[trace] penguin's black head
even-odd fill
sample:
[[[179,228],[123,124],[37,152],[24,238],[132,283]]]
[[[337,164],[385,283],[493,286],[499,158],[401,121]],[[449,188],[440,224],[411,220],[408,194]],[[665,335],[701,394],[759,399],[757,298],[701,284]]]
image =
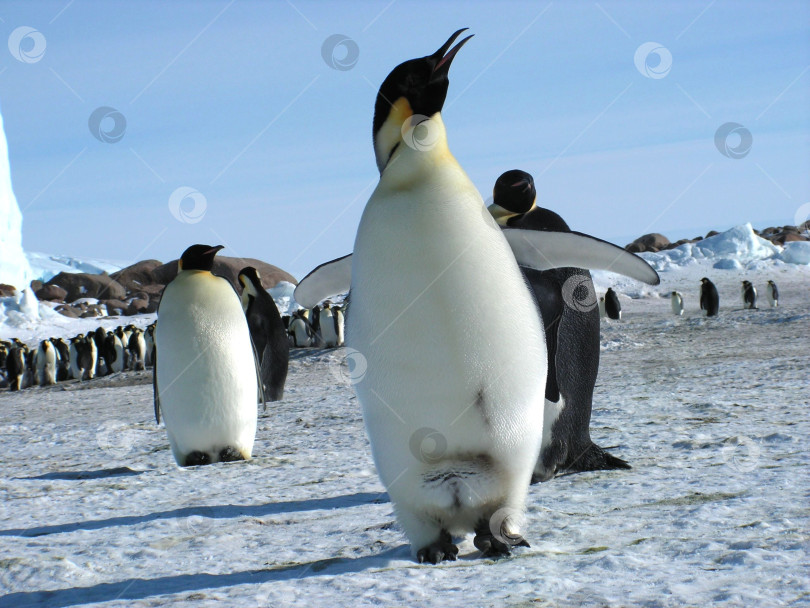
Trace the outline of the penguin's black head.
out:
[[[191,246],[184,251],[181,257],[179,270],[196,270],[211,271],[216,253],[225,247],[223,246],[214,246],[198,244]]]
[[[493,191],[493,203],[488,209],[496,221],[502,225],[507,225],[510,218],[527,213],[534,208],[536,197],[536,190],[533,178],[530,174],[524,171],[515,169],[503,173],[496,181]]]
[[[407,61],[394,68],[380,86],[376,99],[373,124],[373,136],[378,166],[381,173],[393,152],[401,141],[403,126],[407,120],[416,115],[431,117],[441,111],[445,101],[449,84],[448,75],[451,63],[459,50],[473,35],[467,36],[451,49],[450,47],[459,35],[468,28],[462,28],[454,33],[435,53],[424,57]]]
[[[238,279],[242,287],[245,288],[247,285],[247,281],[249,281],[255,286],[261,286],[261,280],[258,272],[256,268],[249,266],[244,268],[239,272]]]

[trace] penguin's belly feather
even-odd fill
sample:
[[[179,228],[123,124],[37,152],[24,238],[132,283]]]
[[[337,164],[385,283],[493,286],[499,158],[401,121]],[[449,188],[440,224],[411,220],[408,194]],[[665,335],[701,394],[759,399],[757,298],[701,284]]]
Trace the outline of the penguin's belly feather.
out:
[[[365,356],[368,366],[364,378],[355,385],[380,476],[388,487],[401,474],[421,476],[423,485],[458,462],[459,471],[469,463],[486,462],[489,474],[505,466],[520,476],[530,474],[538,454],[542,434],[546,351],[539,316],[512,253],[497,227],[484,221],[484,209],[477,192],[459,200],[464,184],[443,197],[441,187],[425,183],[422,200],[438,200],[437,204],[415,203],[420,194],[392,195],[369,203],[359,229],[353,257],[353,275],[347,344]],[[420,463],[418,439],[423,428],[438,431],[440,458],[431,453]],[[499,475],[478,475],[486,485]]]
[[[162,413],[175,452],[184,455],[196,450],[209,452],[231,446],[250,454],[255,436],[258,386],[248,327],[238,298],[223,278],[192,276],[175,285],[180,277],[168,286],[161,304],[155,336],[158,356],[157,371]]]

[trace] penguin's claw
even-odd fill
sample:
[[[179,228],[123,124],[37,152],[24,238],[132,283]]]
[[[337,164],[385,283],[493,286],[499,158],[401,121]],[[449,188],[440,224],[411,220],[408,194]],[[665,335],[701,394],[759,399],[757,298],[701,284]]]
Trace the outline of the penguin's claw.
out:
[[[482,552],[482,557],[504,557],[510,555],[510,548],[515,546],[530,547],[530,544],[522,536],[512,537],[509,543],[505,543],[494,536],[489,530],[477,532],[473,542],[477,549]]]
[[[448,531],[442,530],[439,539],[417,551],[417,559],[419,563],[427,563],[436,564],[445,561],[453,561],[457,560],[458,548],[452,541]]]

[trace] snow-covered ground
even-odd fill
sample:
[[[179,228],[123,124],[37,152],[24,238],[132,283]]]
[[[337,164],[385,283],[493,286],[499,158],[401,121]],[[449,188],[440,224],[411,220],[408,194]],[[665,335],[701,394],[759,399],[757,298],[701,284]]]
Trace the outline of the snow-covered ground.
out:
[[[0,608],[83,606],[128,607],[161,606],[442,606],[773,606],[810,604],[810,481],[807,439],[810,434],[810,394],[807,373],[810,356],[810,268],[793,266],[764,269],[761,279],[776,278],[782,292],[781,308],[739,311],[739,271],[714,271],[722,300],[718,319],[699,317],[693,269],[666,271],[656,292],[683,289],[687,307],[684,318],[672,317],[667,298],[622,299],[625,321],[605,323],[592,429],[595,441],[631,463],[633,470],[568,475],[530,488],[526,537],[533,544],[502,560],[480,559],[469,536],[460,543],[460,561],[430,567],[415,564],[373,466],[358,403],[348,382],[343,351],[295,351],[283,402],[270,404],[260,419],[253,461],[184,469],[175,466],[164,429],[153,422],[150,372],[130,372],[92,381],[0,394]]]

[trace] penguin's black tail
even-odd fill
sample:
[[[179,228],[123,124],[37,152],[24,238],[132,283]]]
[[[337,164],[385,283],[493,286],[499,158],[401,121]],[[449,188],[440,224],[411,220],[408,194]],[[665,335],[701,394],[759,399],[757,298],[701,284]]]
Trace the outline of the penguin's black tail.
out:
[[[614,456],[592,442],[591,445],[578,455],[572,455],[574,457],[564,465],[558,468],[558,475],[581,472],[600,470],[631,469],[631,466],[624,460]]]

